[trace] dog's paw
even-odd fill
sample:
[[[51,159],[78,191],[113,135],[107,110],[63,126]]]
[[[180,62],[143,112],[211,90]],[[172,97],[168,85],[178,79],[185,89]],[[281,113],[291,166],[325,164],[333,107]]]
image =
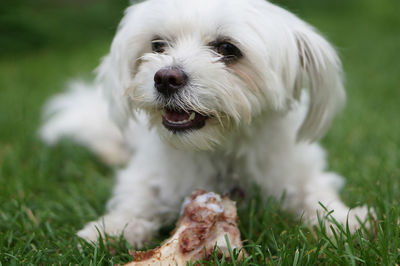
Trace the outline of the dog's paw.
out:
[[[323,218],[325,223],[326,229],[333,225],[333,228],[337,228],[339,223],[344,230],[349,230],[351,234],[355,232],[359,229],[363,227],[366,229],[370,229],[370,223],[368,223],[368,219],[369,215],[375,216],[373,211],[369,210],[367,206],[362,206],[351,209],[347,209],[335,210],[332,212],[326,212]],[[328,230],[328,233],[332,233],[331,230]]]
[[[126,240],[129,243],[133,246],[139,248],[151,239],[154,234],[159,228],[159,223],[140,218],[128,218],[122,215],[109,214],[102,217],[99,220],[88,223],[83,229],[77,232],[78,236],[86,241],[94,244],[98,243],[100,236],[103,240],[107,236],[112,237],[119,237],[123,236]]]
[[[374,213],[373,213],[369,211],[367,206],[362,206],[351,209],[348,214],[348,218],[346,220],[346,224],[348,224],[349,229],[352,233],[354,232],[361,227],[362,223],[368,230],[369,228],[369,224],[367,220],[369,215],[370,214],[374,216]]]

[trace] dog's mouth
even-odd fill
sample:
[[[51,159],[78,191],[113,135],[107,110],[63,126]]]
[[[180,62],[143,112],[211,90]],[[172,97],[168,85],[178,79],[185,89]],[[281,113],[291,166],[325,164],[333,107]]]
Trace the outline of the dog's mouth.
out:
[[[196,130],[200,129],[205,126],[206,121],[208,117],[194,111],[186,111],[180,110],[164,109],[162,112],[162,123],[166,129],[175,132],[181,132],[191,130]]]

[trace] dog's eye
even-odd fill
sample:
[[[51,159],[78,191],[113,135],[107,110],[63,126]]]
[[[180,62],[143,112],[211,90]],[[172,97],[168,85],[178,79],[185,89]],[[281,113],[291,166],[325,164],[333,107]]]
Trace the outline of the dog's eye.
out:
[[[165,52],[165,48],[167,45],[168,44],[164,41],[160,40],[155,40],[153,41],[152,42],[152,51],[156,53],[161,53]]]
[[[219,54],[223,56],[222,60],[223,59],[225,61],[233,61],[238,59],[243,56],[242,55],[241,51],[236,46],[231,43],[227,42],[221,42],[216,45],[216,49]]]

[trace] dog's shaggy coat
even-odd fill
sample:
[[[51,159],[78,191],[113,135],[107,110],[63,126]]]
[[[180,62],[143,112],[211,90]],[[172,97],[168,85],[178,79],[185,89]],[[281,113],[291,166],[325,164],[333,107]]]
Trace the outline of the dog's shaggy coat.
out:
[[[317,223],[317,212],[324,213],[321,203],[334,212],[333,216],[341,223],[348,221],[351,229],[358,227],[357,215],[361,220],[366,218],[367,210],[364,206],[350,211],[340,200],[338,191],[343,182],[338,175],[325,171],[326,161],[324,150],[315,142],[322,137],[330,125],[335,114],[345,103],[345,93],[342,83],[341,64],[334,49],[316,30],[286,10],[263,0],[148,0],[128,8],[116,34],[110,51],[98,68],[96,81],[92,84],[73,83],[68,91],[53,98],[47,105],[46,114],[51,114],[40,130],[43,139],[51,144],[63,136],[69,136],[88,147],[111,164],[126,164],[125,168],[117,171],[117,182],[105,215],[97,220],[86,225],[77,235],[89,241],[96,241],[99,233],[117,236],[121,234],[133,245],[140,246],[155,234],[162,223],[176,215],[183,198],[196,188],[224,192],[235,186],[248,187],[256,184],[266,193],[278,197],[285,193],[285,206],[311,224]]]

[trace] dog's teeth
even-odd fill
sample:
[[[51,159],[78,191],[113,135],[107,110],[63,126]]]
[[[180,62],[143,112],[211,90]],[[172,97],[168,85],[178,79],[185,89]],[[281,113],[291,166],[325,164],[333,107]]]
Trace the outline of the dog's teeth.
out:
[[[168,122],[172,124],[179,125],[185,124],[189,122],[189,120],[176,121],[172,121],[167,119]]]
[[[192,112],[190,116],[189,120],[192,121],[194,120],[196,115],[195,112]]]

